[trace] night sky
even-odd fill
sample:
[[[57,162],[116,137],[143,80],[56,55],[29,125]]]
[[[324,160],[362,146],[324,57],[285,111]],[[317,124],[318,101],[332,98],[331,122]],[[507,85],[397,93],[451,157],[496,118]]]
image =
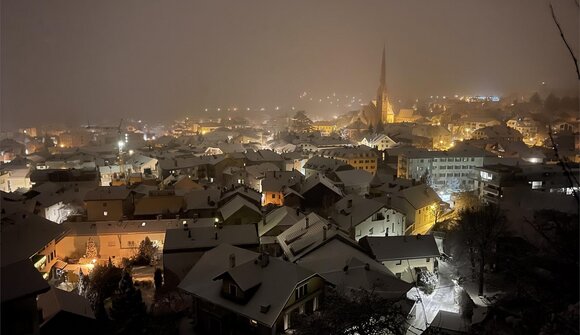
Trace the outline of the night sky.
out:
[[[375,94],[379,78],[380,52],[386,43],[388,88],[391,94],[401,97],[453,94],[474,94],[503,95],[536,91],[541,80],[559,92],[577,92],[578,84],[572,62],[551,19],[547,1],[535,0],[341,1],[300,0],[184,1],[83,1],[40,1],[2,0],[1,29],[2,129],[45,122],[96,122],[121,116],[157,120],[199,115],[205,108],[229,107],[306,108],[299,97],[304,91],[311,97],[356,95],[367,101]],[[578,10],[573,0],[560,0],[554,4],[568,38],[578,55]],[[307,112],[318,113],[309,104]]]

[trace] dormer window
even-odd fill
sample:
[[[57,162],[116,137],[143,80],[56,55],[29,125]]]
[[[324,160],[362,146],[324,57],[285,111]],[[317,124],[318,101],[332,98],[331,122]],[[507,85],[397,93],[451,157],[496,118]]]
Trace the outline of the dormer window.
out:
[[[297,288],[295,292],[295,296],[296,300],[298,300],[302,298],[308,294],[307,288],[307,284],[303,284]]]

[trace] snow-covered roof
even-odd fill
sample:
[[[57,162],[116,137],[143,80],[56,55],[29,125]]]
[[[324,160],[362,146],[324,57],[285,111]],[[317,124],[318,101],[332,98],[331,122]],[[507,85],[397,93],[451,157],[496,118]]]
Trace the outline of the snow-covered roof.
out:
[[[337,225],[333,225],[315,213],[310,213],[280,234],[277,238],[279,244],[287,258],[291,261],[295,261],[322,245],[330,241],[332,238],[339,237],[349,240],[350,238],[346,232],[340,229]]]
[[[204,209],[217,208],[218,202],[221,195],[221,191],[217,189],[195,189],[184,195],[187,210],[200,209]]]
[[[38,296],[37,304],[39,309],[41,309],[43,322],[41,327],[60,312],[65,312],[91,319],[95,319],[95,316],[88,300],[82,296],[74,292],[69,292],[53,287],[49,291]]]
[[[2,303],[9,301],[42,293],[48,291],[50,287],[46,281],[28,258],[6,265],[2,261],[2,266],[0,270],[0,281],[2,294],[0,296]]]
[[[284,206],[275,209],[266,215],[265,220],[260,221],[258,225],[258,233],[260,237],[266,235],[270,236],[272,235],[276,236],[282,232],[289,227],[293,225],[297,222],[305,215],[291,207]]]
[[[315,186],[320,184],[324,186],[337,194],[337,195],[342,196],[343,194],[339,187],[334,184],[334,182],[324,175],[320,173],[316,173],[305,179],[301,186],[300,190],[302,195],[306,194],[309,191],[315,187]]]
[[[378,237],[366,236],[359,240],[359,244],[368,250],[379,261],[411,259],[434,257],[440,256],[439,250],[433,235],[411,235],[409,236],[388,236]]]
[[[373,199],[368,199],[364,197],[356,195],[349,195],[335,203],[332,217],[343,229],[347,230],[357,225],[371,216],[385,206],[384,204]]]
[[[261,216],[261,210],[254,204],[250,202],[245,198],[239,195],[237,195],[228,202],[225,205],[221,206],[219,210],[223,219],[226,220],[231,216],[240,210],[241,208],[246,207],[252,210]]]
[[[86,193],[84,200],[87,201],[93,201],[116,200],[123,200],[128,198],[132,191],[125,186],[100,186]]]
[[[169,214],[167,213],[174,214],[179,213],[184,206],[184,200],[182,196],[170,195],[164,196],[147,196],[137,200],[135,203],[134,215],[146,215]]]
[[[290,187],[296,185],[302,180],[303,176],[299,171],[294,170],[292,171],[270,171],[265,173],[265,178],[261,180],[262,192],[280,192],[286,186]]]
[[[185,250],[193,250],[213,248],[223,243],[240,246],[255,246],[259,245],[259,241],[256,229],[254,224],[243,224],[241,225],[226,225],[220,228],[216,227],[193,227],[174,229],[167,229],[165,237],[164,248],[164,253],[178,252]]]
[[[373,179],[373,174],[367,171],[359,169],[340,171],[334,172],[339,179],[345,186],[360,185],[369,185]]]
[[[31,257],[40,251],[53,240],[57,240],[65,234],[68,229],[60,225],[34,214],[25,212],[17,212],[10,215],[3,216],[1,222],[1,257],[3,266],[26,259]]]
[[[296,287],[301,283],[316,275],[315,274],[295,264],[271,257],[267,265],[263,267],[257,259],[259,254],[226,244],[222,244],[204,254],[179,285],[180,288],[202,299],[249,318],[269,327],[273,327]],[[221,295],[222,283],[219,279],[226,273],[233,273],[232,277],[245,287],[255,286],[258,281],[259,285],[253,294],[245,304],[239,304]],[[233,254],[237,266],[230,268],[230,258]]]

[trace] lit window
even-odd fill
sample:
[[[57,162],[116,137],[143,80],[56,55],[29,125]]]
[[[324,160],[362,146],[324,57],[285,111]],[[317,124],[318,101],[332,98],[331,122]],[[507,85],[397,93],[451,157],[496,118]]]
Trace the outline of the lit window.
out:
[[[108,212],[106,211],[104,211],[103,214],[104,216],[108,216]]]
[[[142,222],[141,226],[144,227],[146,226],[146,222]]]

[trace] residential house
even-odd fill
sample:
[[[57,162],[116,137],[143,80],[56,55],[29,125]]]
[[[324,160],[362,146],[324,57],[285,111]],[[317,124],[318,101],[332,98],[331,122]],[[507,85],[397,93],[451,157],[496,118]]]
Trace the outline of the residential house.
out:
[[[328,176],[332,178],[334,176],[336,177],[337,185],[342,188],[345,194],[366,195],[370,193],[370,185],[373,178],[373,174],[367,171],[363,170],[355,169],[357,170],[351,170],[337,171]]]
[[[73,330],[83,329],[83,334],[93,334],[95,335],[99,333],[99,326],[97,322],[93,311],[88,299],[74,292],[68,292],[51,286],[49,291],[39,295],[37,303],[39,312],[41,314],[40,335],[47,335],[61,333],[69,333]]]
[[[218,206],[221,196],[221,192],[219,189],[207,188],[194,190],[184,195],[184,197],[186,204],[186,216],[191,218],[195,217],[202,218],[216,218],[218,213]]]
[[[163,218],[167,219],[172,218],[178,218],[183,213],[185,206],[184,196],[176,195],[174,190],[155,190],[149,192],[148,196],[140,198],[135,201],[135,209],[133,215],[135,219],[148,219]]]
[[[316,174],[305,179],[301,185],[300,192],[305,201],[302,203],[310,208],[315,208],[320,210],[323,212],[330,208],[335,202],[342,198],[343,193],[337,185],[329,178],[322,174]]]
[[[262,207],[271,204],[278,206],[282,206],[285,204],[285,200],[284,196],[290,192],[289,188],[296,190],[301,182],[303,181],[304,177],[301,173],[295,170],[290,171],[269,171],[265,173],[264,177],[261,181],[262,203]]]
[[[134,206],[134,192],[124,186],[100,186],[95,189],[86,193],[84,200],[87,213],[87,218],[89,221],[120,220],[129,217],[133,214]]]
[[[325,150],[321,152],[322,156],[335,159],[340,160],[352,166],[356,169],[362,169],[374,174],[376,173],[378,166],[378,156],[377,152],[366,146],[360,146],[352,148],[344,148]]]
[[[262,218],[262,213],[259,207],[254,204],[241,195],[236,195],[229,201],[219,208],[219,213],[223,221],[223,225],[257,224]]]
[[[385,204],[374,199],[369,199],[359,196],[353,195],[349,195],[335,203],[332,218],[341,228],[350,233],[351,238],[358,240],[365,236],[400,236],[405,234],[406,228],[406,219],[404,214],[393,208],[387,208]]]
[[[325,173],[347,170],[354,168],[347,163],[340,160],[319,156],[313,156],[304,164],[303,168],[303,172],[306,178],[319,173]]]
[[[258,251],[260,244],[255,225],[249,224],[221,226],[220,227],[210,226],[199,226],[197,222],[178,228],[166,230],[163,252],[164,284],[167,287],[176,287],[185,277],[192,268],[201,258],[205,253],[220,245],[225,244],[232,245],[252,251]]]
[[[437,257],[441,256],[433,235],[415,235],[413,236],[396,236],[374,237],[368,236],[361,239],[358,243],[373,257],[380,262],[390,271],[405,282],[412,283],[416,281],[418,272],[423,271],[435,272],[437,268]]]
[[[180,284],[180,288],[194,297],[194,308],[199,330],[210,334],[280,334],[290,330],[297,315],[318,310],[325,283],[324,279],[312,272],[292,263],[232,246],[227,244],[223,244],[205,253]]]
[[[300,220],[304,218],[304,214],[297,209],[286,206],[275,208],[275,209],[264,215],[262,219],[258,224],[258,234],[260,238],[260,244],[263,249],[276,257],[281,255],[282,251],[277,241],[276,237]]]
[[[384,203],[387,208],[395,208],[406,216],[406,229],[405,234],[426,234],[435,224],[441,214],[441,209],[440,205],[442,201],[437,194],[429,186],[422,184],[409,187],[398,186],[383,196],[375,199]]]
[[[36,269],[41,273],[43,278],[48,280],[54,272],[53,267],[57,261],[57,256],[61,256],[56,249],[56,245],[63,237],[67,230],[67,228],[29,212],[15,212],[8,215],[3,215],[1,221],[1,243],[2,265],[7,265],[25,260],[30,260]]]
[[[381,151],[395,147],[399,145],[397,142],[385,134],[376,133],[365,137],[357,144],[366,146],[377,149],[379,151]]]

